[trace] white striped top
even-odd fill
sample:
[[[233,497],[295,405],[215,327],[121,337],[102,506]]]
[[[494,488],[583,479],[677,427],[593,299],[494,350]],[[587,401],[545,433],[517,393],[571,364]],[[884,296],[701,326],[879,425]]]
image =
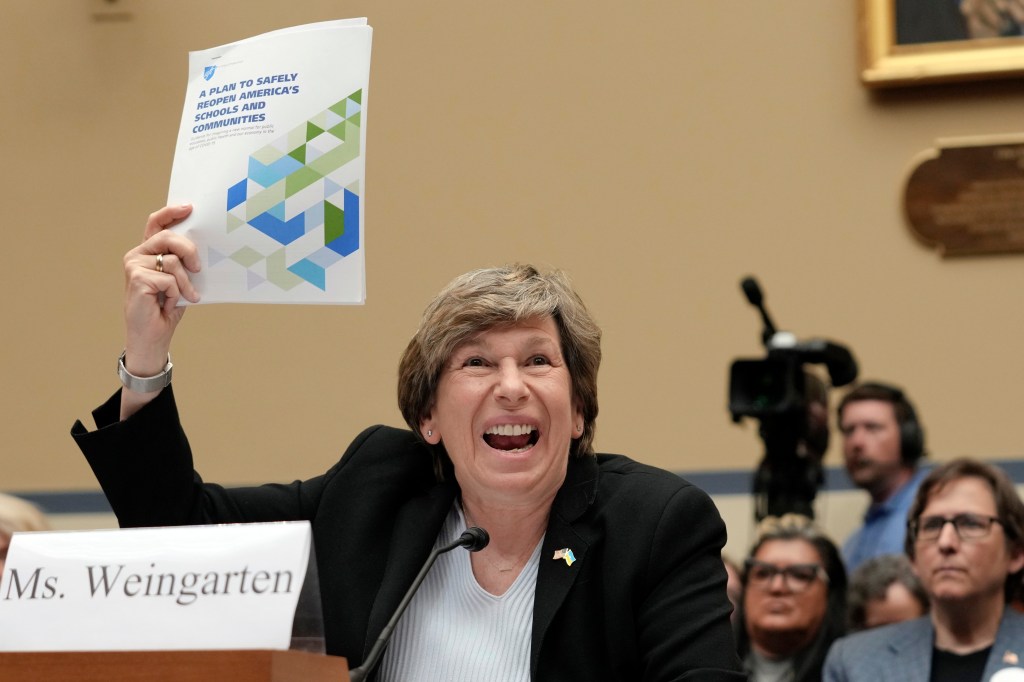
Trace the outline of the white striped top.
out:
[[[478,584],[472,572],[469,552],[457,549],[440,556],[431,569],[397,625],[390,643],[381,661],[378,678],[379,682],[436,682],[442,680],[453,682],[530,682],[529,670],[534,600],[542,537],[522,571],[510,588],[500,596],[491,595]],[[456,503],[447,518],[434,547],[454,541],[467,528],[460,506]]]

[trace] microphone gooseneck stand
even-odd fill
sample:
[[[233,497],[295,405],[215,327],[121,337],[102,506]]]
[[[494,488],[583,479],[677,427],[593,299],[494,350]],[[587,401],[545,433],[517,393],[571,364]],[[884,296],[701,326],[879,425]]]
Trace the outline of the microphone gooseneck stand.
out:
[[[349,672],[350,682],[364,682],[375,668],[386,647],[392,633],[398,621],[437,558],[441,555],[459,547],[464,547],[471,552],[476,552],[486,547],[489,542],[489,535],[484,529],[477,527],[470,527],[458,539],[448,544],[433,550],[375,643],[363,664]]]

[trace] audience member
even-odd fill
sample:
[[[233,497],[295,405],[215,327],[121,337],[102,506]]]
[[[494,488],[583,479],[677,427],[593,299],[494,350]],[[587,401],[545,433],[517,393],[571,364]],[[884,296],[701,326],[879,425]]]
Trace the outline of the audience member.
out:
[[[848,629],[853,632],[920,617],[927,612],[929,603],[927,595],[906,556],[893,554],[875,557],[865,562],[852,573],[848,592]]]
[[[900,388],[880,383],[863,383],[846,394],[838,406],[837,420],[842,436],[842,444],[846,470],[853,483],[870,494],[871,503],[865,514],[863,524],[843,545],[843,555],[847,570],[851,572],[867,559],[884,554],[897,554],[903,551],[907,512],[923,473],[917,470],[918,462],[925,454],[924,433],[913,406]]]
[[[935,468],[920,486],[911,509],[905,548],[931,601],[930,616],[861,632],[835,642],[825,664],[825,679],[834,682],[866,682],[950,680],[969,682],[988,680],[1002,668],[1017,667],[1024,653],[1024,617],[1005,604],[1019,586],[1024,565],[1024,507],[1010,479],[998,468],[971,459],[959,459]]]
[[[846,574],[837,548],[807,517],[789,513],[781,517],[768,517],[759,524],[757,540],[745,564],[743,577],[744,589],[737,626],[738,650],[752,682],[787,680],[794,682],[815,682],[821,679],[822,664],[831,643],[844,633],[846,608]]]
[[[13,533],[21,531],[40,531],[49,530],[51,527],[43,512],[35,505],[21,498],[6,494],[0,493],[0,572],[3,571],[10,543]]]

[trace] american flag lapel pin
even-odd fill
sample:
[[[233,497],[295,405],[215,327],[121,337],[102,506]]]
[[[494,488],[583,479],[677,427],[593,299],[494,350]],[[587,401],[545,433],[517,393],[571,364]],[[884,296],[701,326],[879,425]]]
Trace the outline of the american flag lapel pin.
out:
[[[571,566],[576,560],[575,556],[570,548],[563,548],[555,551],[552,558],[556,560],[562,559],[566,562],[567,566]]]

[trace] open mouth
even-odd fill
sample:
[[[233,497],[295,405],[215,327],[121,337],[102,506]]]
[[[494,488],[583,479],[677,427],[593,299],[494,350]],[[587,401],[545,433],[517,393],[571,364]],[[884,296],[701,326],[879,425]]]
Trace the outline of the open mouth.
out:
[[[483,437],[488,446],[495,449],[512,453],[524,452],[530,449],[539,441],[539,431],[533,425],[509,424],[504,424],[489,427]]]

